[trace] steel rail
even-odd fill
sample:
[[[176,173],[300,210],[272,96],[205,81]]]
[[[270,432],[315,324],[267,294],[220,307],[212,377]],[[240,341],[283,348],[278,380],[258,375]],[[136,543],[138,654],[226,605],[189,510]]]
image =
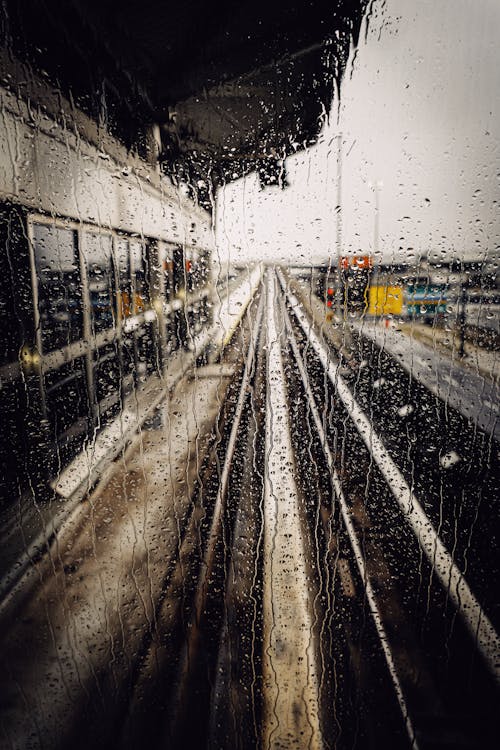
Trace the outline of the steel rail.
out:
[[[229,478],[232,467],[232,462],[238,438],[239,429],[245,403],[248,395],[250,382],[252,376],[258,339],[263,315],[263,297],[261,297],[250,339],[249,350],[247,354],[243,376],[233,420],[215,503],[200,580],[202,584],[208,576],[206,574],[211,565],[211,558],[218,536]],[[198,620],[202,610],[204,590],[204,585],[199,585],[197,591],[194,610]]]
[[[385,659],[387,667],[404,721],[406,730],[413,750],[418,750],[418,745],[415,730],[407,707],[403,689],[400,682],[379,608],[377,604],[375,592],[368,574],[361,546],[358,541],[355,529],[351,519],[351,514],[342,489],[339,476],[335,468],[333,456],[330,450],[322,422],[302,359],[286,307],[283,303],[284,318],[288,336],[288,340],[293,352],[307,398],[309,407],[316,427],[331,476],[335,497],[338,501],[342,517],[354,555],[357,567],[365,589],[367,603],[370,611]]]
[[[449,595],[478,648],[495,680],[500,683],[500,639],[491,622],[477,600],[464,577],[440,538],[418,499],[406,481],[390,455],[383,442],[357,402],[353,394],[340,374],[339,365],[333,362],[325,345],[318,337],[297,298],[288,288],[282,272],[279,268],[277,272],[280,283],[296,318],[327,373],[329,378],[393,494],[400,508],[417,538],[422,549],[445,590]]]
[[[183,645],[179,672],[181,676],[173,703],[175,705],[182,705],[182,694],[185,687],[184,678],[188,676],[191,658],[192,638],[197,638],[198,628],[194,627],[201,621],[208,586],[214,563],[217,544],[220,534],[226,494],[241,420],[253,373],[256,351],[262,322],[264,297],[261,295],[254,324],[251,330],[250,341],[237,403],[234,414],[223,466],[221,473],[206,545],[197,582],[192,613],[187,631],[190,635]]]

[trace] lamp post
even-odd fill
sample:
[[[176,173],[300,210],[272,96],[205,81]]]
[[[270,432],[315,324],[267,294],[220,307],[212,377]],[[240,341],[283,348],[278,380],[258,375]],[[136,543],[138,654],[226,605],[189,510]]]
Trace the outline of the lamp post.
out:
[[[337,136],[337,193],[336,216],[336,246],[337,256],[335,272],[336,302],[335,309],[340,316],[342,307],[341,294],[341,285],[340,262],[342,255],[342,159],[343,133],[339,132]]]
[[[468,284],[461,279],[458,309],[458,319],[459,341],[459,349],[458,353],[461,360],[465,355],[465,340],[466,318],[467,285]]]
[[[379,250],[380,230],[380,193],[384,184],[382,180],[376,180],[373,184],[370,180],[368,183],[369,188],[373,189],[374,193],[374,221],[373,244],[373,254],[376,259]]]

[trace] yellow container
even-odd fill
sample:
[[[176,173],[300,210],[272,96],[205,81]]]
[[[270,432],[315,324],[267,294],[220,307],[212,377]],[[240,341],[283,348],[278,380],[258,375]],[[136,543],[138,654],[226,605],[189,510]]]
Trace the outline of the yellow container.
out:
[[[394,315],[398,315],[402,313],[403,305],[403,288],[398,286],[369,286],[369,301],[367,313],[369,315],[378,316],[390,314]]]

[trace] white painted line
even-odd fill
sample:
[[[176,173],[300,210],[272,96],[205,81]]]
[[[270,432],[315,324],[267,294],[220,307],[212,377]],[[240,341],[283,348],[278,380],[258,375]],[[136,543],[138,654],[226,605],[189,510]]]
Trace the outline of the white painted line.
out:
[[[315,333],[298,300],[287,288],[284,278],[279,270],[280,282],[287,296],[294,313],[310,343],[320,360],[351,418],[414,532],[433,569],[459,612],[496,680],[500,682],[500,639],[489,619],[472,592],[463,575],[439,537],[417,498],[409,486],[368,419],[358,404],[350,390],[338,371],[338,367],[330,358],[327,350]]]
[[[322,747],[319,711],[318,679],[309,595],[309,586],[298,504],[298,493],[293,471],[294,460],[292,451],[288,407],[280,343],[275,318],[275,291],[274,272],[268,271],[267,280],[267,379],[264,498],[263,669],[263,713],[262,744],[263,748],[292,748],[318,750]]]
[[[333,457],[328,445],[321,418],[317,408],[308,378],[286,309],[284,309],[289,341],[292,347],[311,411],[320,439],[330,472],[336,498],[340,504],[341,513],[354,555],[360,576],[364,586],[367,601],[374,623],[390,676],[410,741],[413,750],[418,750],[414,728],[407,708],[405,699],[394,662],[388,639],[377,603],[376,598],[366,567],[362,549],[358,541],[351,517],[350,511],[344,496],[340,480],[334,464]]]

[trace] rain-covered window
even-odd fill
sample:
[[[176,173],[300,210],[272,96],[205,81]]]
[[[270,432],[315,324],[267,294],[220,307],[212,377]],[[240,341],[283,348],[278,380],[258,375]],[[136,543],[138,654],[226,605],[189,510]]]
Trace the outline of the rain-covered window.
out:
[[[89,300],[91,312],[91,327],[94,335],[103,330],[112,327],[114,323],[114,275],[112,257],[112,237],[109,235],[84,232],[84,253],[87,266],[89,293]]]
[[[497,747],[500,664],[499,540],[500,160],[500,2],[484,1],[341,0],[319,3],[163,3],[4,0],[0,16],[0,668],[0,749],[161,748],[176,750],[357,750]]]
[[[75,231],[51,225],[36,223],[32,225],[37,285],[36,290],[40,320],[41,337],[43,349],[48,352],[77,340],[82,337],[82,309],[80,272],[77,253],[77,236]]]

